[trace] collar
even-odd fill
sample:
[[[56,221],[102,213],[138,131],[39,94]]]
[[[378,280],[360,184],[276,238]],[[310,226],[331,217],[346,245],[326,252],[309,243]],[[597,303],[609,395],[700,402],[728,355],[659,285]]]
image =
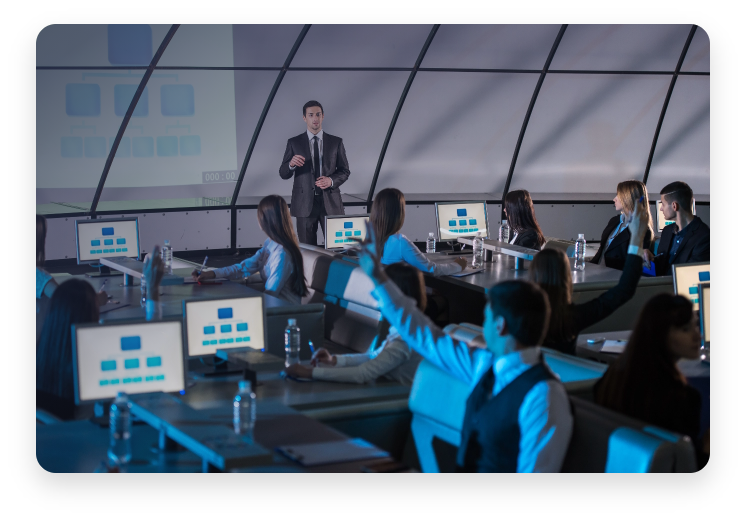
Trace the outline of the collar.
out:
[[[690,223],[681,230],[675,232],[675,235],[684,237],[683,236],[686,234],[691,232],[697,228],[698,227],[694,224],[696,223],[700,220],[698,216],[694,216],[694,217]]]
[[[265,241],[264,246],[266,249],[272,251],[282,247],[279,243],[277,243],[268,237]]]
[[[621,212],[620,215],[620,224],[622,224],[622,225],[626,223],[626,214],[623,212]]]
[[[519,368],[523,366],[532,366],[539,362],[541,355],[541,351],[540,347],[532,347],[513,352],[505,355],[497,359],[494,364],[493,367],[496,377],[504,372]]]
[[[319,141],[323,141],[323,129],[319,131],[316,135],[312,134],[307,128],[307,136],[310,143],[312,141],[314,137],[318,137]]]

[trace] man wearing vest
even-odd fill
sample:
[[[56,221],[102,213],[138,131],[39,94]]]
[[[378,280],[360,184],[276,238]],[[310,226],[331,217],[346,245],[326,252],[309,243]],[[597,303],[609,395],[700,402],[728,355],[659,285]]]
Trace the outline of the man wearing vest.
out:
[[[487,349],[473,349],[447,335],[418,310],[414,300],[406,297],[387,277],[375,255],[373,229],[368,225],[366,242],[360,256],[360,265],[376,285],[371,294],[378,300],[381,313],[409,346],[434,365],[471,385],[473,390],[467,402],[456,469],[466,472],[559,472],[572,435],[573,420],[569,400],[562,384],[545,364],[539,347],[546,333],[549,322],[550,306],[545,292],[533,283],[517,280],[499,283],[490,289],[484,312],[484,333]]]

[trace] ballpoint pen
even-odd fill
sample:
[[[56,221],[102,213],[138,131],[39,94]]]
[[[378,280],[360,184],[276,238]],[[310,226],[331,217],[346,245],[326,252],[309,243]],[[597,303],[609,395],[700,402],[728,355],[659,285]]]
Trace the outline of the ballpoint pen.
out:
[[[201,274],[204,269],[206,265],[207,259],[208,261],[208,256],[206,256],[199,271],[198,272],[198,276],[201,275]]]

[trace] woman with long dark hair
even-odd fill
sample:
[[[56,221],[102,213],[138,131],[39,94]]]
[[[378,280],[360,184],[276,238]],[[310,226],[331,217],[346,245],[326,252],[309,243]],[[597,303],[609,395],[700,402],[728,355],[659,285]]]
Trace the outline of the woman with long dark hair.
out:
[[[316,351],[311,362],[313,367],[296,364],[285,370],[289,375],[320,380],[356,383],[365,383],[374,381],[380,377],[407,385],[411,385],[422,356],[411,350],[384,317],[379,324],[378,333],[368,352],[359,354],[333,355],[323,348]],[[424,312],[426,304],[426,294],[424,278],[421,272],[412,266],[405,263],[396,263],[387,266],[384,271],[406,296],[413,298],[417,303],[417,308]]]
[[[647,206],[638,204],[630,224],[631,242],[629,249],[633,254],[628,255],[624,269],[617,285],[593,300],[580,304],[572,303],[573,286],[569,259],[565,253],[554,249],[544,249],[535,256],[529,267],[529,280],[538,284],[548,295],[551,307],[550,325],[542,345],[570,354],[574,354],[577,338],[581,331],[604,319],[633,297],[642,272],[642,247],[649,211]]]
[[[372,205],[370,219],[377,238],[376,246],[378,255],[384,265],[404,262],[413,266],[423,272],[438,276],[454,274],[462,271],[466,266],[467,261],[460,257],[448,263],[435,263],[430,260],[403,234],[399,233],[404,223],[405,215],[405,198],[400,190],[393,188],[387,188],[382,190],[376,195]]]
[[[195,270],[192,275],[195,280],[209,280],[217,277],[234,278],[250,276],[258,272],[265,285],[265,292],[293,303],[300,304],[303,296],[308,293],[304,274],[303,259],[295,232],[293,230],[289,209],[284,199],[277,195],[270,195],[263,198],[258,205],[257,218],[261,229],[268,237],[261,248],[251,257],[235,265],[210,271],[203,271],[201,275]]]
[[[689,385],[677,367],[678,359],[698,359],[701,340],[697,316],[690,301],[682,296],[670,294],[660,294],[649,300],[642,310],[624,351],[610,367],[594,388],[595,400],[598,404],[626,415],[678,433],[687,435],[694,441],[699,453],[700,467],[705,463],[699,441],[701,402],[701,397],[698,391]]]
[[[515,235],[510,243],[515,245],[538,250],[547,242],[536,219],[533,203],[529,192],[525,190],[516,190],[510,192],[506,195],[504,203],[505,213],[507,217],[508,224]]]
[[[71,279],[61,284],[52,295],[48,313],[42,329],[37,348],[37,367],[36,371],[37,405],[63,419],[72,417],[74,406],[72,344],[71,326],[75,324],[97,322],[99,315],[96,293],[90,284],[80,279]]]

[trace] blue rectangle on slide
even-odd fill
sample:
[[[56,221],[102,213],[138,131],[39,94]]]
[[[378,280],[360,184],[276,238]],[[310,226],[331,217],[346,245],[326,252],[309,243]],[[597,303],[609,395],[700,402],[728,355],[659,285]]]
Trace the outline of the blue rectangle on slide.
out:
[[[107,153],[106,143],[106,139],[103,137],[86,137],[85,140],[84,150],[85,152],[85,157],[93,158],[97,158],[106,157]]]
[[[75,83],[66,84],[65,90],[66,98],[66,113],[68,116],[89,117],[100,116],[101,110],[101,90],[99,84],[93,84],[83,83],[79,84]]]
[[[355,230],[354,233],[355,236],[361,236],[361,231],[357,230]]]
[[[132,336],[130,337],[121,337],[121,351],[138,350],[141,348],[141,336]]]
[[[469,225],[477,225],[477,220],[475,219],[469,219]]]
[[[232,308],[219,308],[218,311],[218,319],[228,319],[233,318],[233,312]]]
[[[111,360],[109,361],[102,361],[101,364],[101,370],[104,371],[109,371],[116,370],[116,362],[115,360]]]
[[[236,330],[239,331],[247,331],[248,329],[248,324],[246,323],[239,323],[238,325],[237,323]]]
[[[467,224],[467,220],[463,219],[465,220],[459,220],[459,225],[462,226],[466,226]]]
[[[692,295],[697,295],[698,293],[698,288],[697,286],[693,286],[689,288],[689,294]]]
[[[91,246],[100,246],[100,240],[92,240],[91,242]]]
[[[120,141],[115,157],[131,157],[131,141],[130,137],[123,137]],[[115,138],[109,138],[109,146],[108,151],[110,152],[114,142]]]
[[[139,359],[126,359],[125,362],[125,369],[132,369],[139,368]]]
[[[214,334],[215,332],[215,326],[205,326],[203,329],[204,334]]]
[[[113,239],[105,239],[104,241],[104,245],[113,245]]]
[[[457,216],[460,217],[466,217],[467,215],[467,210],[465,209],[457,209]]]
[[[118,238],[116,241],[117,244],[120,245],[126,244],[126,239],[124,238]]]
[[[179,137],[180,155],[185,156],[197,156],[201,154],[201,141],[200,136],[192,135],[183,135]]]
[[[343,232],[341,231],[337,231],[335,234],[336,237],[341,237],[343,236]]]
[[[710,272],[708,271],[702,271],[704,272],[699,272],[699,281],[702,282],[709,282],[710,280]]]
[[[449,226],[456,226],[457,224],[456,220],[449,220],[448,225]]]
[[[113,65],[148,65],[153,57],[152,28],[147,24],[110,24],[107,29],[108,57],[109,63]]]
[[[137,89],[138,85],[134,84],[119,84],[114,86],[114,96],[115,116],[124,117],[134,96]],[[149,109],[148,100],[148,88],[145,87],[131,117],[144,117],[148,116]]]
[[[352,232],[350,231],[345,231],[345,236],[352,236]]]
[[[146,363],[147,367],[156,367],[161,366],[161,358],[162,357],[159,356],[155,357],[150,357],[146,359]]]
[[[73,137],[70,136],[66,137],[61,137],[61,156],[65,158],[82,157],[83,155],[83,141],[81,137]]]
[[[154,141],[152,137],[132,137],[132,153],[133,157],[154,157]]]
[[[228,333],[232,331],[232,327],[231,324],[226,324],[220,326],[221,333]]]
[[[157,155],[160,157],[174,157],[178,156],[178,140],[176,136],[158,136],[156,140],[157,150]]]
[[[349,228],[353,228],[353,222],[344,222],[344,227],[345,229]]]
[[[163,116],[193,116],[195,112],[194,89],[192,85],[188,84],[166,84],[161,86],[160,92],[161,98],[161,112]]]
[[[112,227],[105,227],[103,228],[102,229],[102,235],[107,236],[114,235],[114,228]]]

